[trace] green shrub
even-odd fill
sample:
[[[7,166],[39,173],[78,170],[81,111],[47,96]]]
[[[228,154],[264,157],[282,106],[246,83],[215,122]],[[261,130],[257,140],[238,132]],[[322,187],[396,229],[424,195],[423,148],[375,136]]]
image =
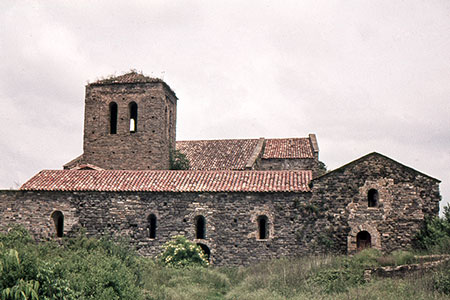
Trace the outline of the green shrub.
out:
[[[178,150],[171,150],[170,153],[170,169],[173,170],[188,170],[190,166],[190,163],[185,154],[181,152]]]
[[[64,240],[63,246],[57,246],[51,242],[43,242],[36,244],[29,238],[29,234],[21,229],[14,229],[6,234],[0,234],[0,239],[9,246],[17,245],[15,249],[8,249],[3,246],[0,247],[0,299],[42,299],[46,300],[67,299],[123,299],[138,300],[143,298],[140,288],[140,270],[137,255],[133,250],[116,243],[112,240],[88,238],[82,235]]]
[[[327,168],[326,164],[321,161],[318,161],[317,175],[316,176],[318,177],[323,175],[327,173]]]
[[[395,259],[393,256],[382,256],[378,258],[377,257],[377,262],[378,262],[380,266],[394,266],[396,264]]]
[[[448,272],[439,272],[441,273],[437,273],[434,277],[434,287],[437,291],[445,294],[450,295],[450,273]]]
[[[357,268],[368,268],[377,266],[379,258],[382,257],[382,253],[378,250],[373,248],[369,248],[361,251],[354,255],[352,262]]]
[[[352,257],[338,257],[332,260],[330,264],[323,266],[313,273],[308,280],[322,290],[325,294],[341,293],[346,292],[351,288],[365,283],[364,276],[364,269],[374,267],[379,265],[378,260],[382,255],[382,253],[376,249],[371,248],[361,251]]]
[[[444,214],[443,218],[438,218],[438,217],[426,219],[424,226],[421,228],[420,232],[416,235],[414,245],[416,248],[431,251],[442,253],[450,253],[450,204],[444,207]]]
[[[6,248],[22,248],[22,247],[27,245],[34,244],[34,241],[31,236],[29,232],[22,226],[18,225],[19,226],[13,226],[9,228],[7,233],[0,233],[0,243]]]
[[[30,280],[32,281],[25,281],[20,279],[17,284],[10,288],[6,288],[1,291],[1,299],[4,300],[39,300],[38,292],[39,288],[39,283],[36,281]]]
[[[206,255],[201,248],[201,247],[189,241],[183,236],[174,236],[171,241],[169,241],[163,245],[164,252],[160,255],[160,260],[163,264],[174,267],[182,267],[195,265],[202,266],[206,266],[209,264]]]
[[[37,279],[40,284],[39,294],[45,299],[51,300],[64,299],[76,299],[76,294],[72,288],[71,282],[67,279],[68,275],[66,271],[64,266],[59,262],[52,263],[48,262],[42,262],[37,275]]]
[[[391,255],[394,259],[395,265],[402,265],[415,263],[416,260],[414,254],[408,251],[401,250],[397,250],[393,252],[392,251]]]
[[[434,289],[441,293],[445,294],[450,295],[450,262],[447,262],[441,267],[439,271],[434,274],[433,279],[433,285]]]
[[[320,271],[311,278],[326,293],[338,293],[347,291],[349,287],[350,287],[364,283],[364,279],[361,272],[347,268],[341,269],[327,269]]]
[[[10,287],[14,286],[19,279],[24,276],[20,262],[19,255],[17,251],[13,249],[4,249],[2,246],[0,249],[0,290]]]

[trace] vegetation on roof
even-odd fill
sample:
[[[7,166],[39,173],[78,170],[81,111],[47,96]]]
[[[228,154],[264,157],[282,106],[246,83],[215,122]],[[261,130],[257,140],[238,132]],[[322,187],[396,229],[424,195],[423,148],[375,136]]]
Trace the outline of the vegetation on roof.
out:
[[[151,77],[144,75],[142,71],[138,71],[132,68],[129,72],[121,75],[110,75],[105,77],[101,77],[101,78],[93,82],[92,83],[88,82],[88,86],[95,86],[102,85],[117,84],[140,83],[157,83],[155,82],[161,83],[176,97],[175,93],[170,86],[165,83],[165,81],[160,78],[156,77]]]
[[[190,166],[190,163],[186,155],[179,150],[171,149],[170,152],[170,169],[173,170],[189,170]]]

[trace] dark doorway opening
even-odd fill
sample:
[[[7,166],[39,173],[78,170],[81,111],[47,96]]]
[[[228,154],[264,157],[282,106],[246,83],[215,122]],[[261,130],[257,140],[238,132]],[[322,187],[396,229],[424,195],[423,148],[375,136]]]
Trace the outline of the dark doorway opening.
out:
[[[357,250],[360,251],[369,248],[371,248],[371,235],[366,231],[362,231],[357,234]]]
[[[198,247],[199,245],[200,247],[206,256],[209,263],[210,259],[210,251],[209,247],[204,244],[200,243],[197,243]]]

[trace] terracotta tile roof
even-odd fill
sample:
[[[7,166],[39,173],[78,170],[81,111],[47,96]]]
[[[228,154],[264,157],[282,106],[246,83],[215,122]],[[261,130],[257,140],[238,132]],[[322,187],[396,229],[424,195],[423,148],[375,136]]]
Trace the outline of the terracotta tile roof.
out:
[[[266,139],[265,147],[262,159],[280,158],[291,159],[298,158],[296,159],[309,158],[313,158],[313,150],[311,147],[310,138],[282,138],[280,139]]]
[[[227,140],[209,140],[187,141],[177,141],[176,148],[186,155],[190,163],[190,170],[244,170],[247,163],[251,157],[258,143],[259,139],[229,139]]]
[[[306,192],[310,191],[308,185],[312,178],[311,170],[301,171],[175,171],[159,170],[143,171],[134,170],[130,171],[124,170],[105,170],[101,171],[89,170],[43,170],[21,186],[20,190],[63,191],[134,191],[157,192]]]

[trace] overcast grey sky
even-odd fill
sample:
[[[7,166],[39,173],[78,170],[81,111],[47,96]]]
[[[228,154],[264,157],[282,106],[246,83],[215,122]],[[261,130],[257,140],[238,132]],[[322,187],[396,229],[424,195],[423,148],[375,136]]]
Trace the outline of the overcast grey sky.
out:
[[[0,163],[0,188],[16,188],[41,169],[60,169],[62,165],[82,153],[84,89],[87,82],[135,69],[149,76],[162,77],[175,91],[179,98],[177,132],[177,140],[202,139],[277,137],[303,137],[310,133],[317,133],[321,159],[332,170],[374,150],[441,180],[443,203],[450,201],[450,1],[414,0],[402,1],[325,0],[299,1],[170,1],[166,0],[130,1],[33,1],[1,0],[0,5]]]

